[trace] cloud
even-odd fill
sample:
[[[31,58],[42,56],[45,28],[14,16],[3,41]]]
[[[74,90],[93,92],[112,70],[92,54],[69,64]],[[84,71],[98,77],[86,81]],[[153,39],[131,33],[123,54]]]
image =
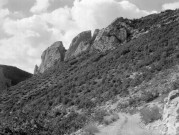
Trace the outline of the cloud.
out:
[[[167,3],[162,5],[162,10],[173,9],[173,10],[179,8],[179,2],[175,2],[171,3]]]
[[[10,13],[8,9],[0,9],[0,19],[2,19],[6,17],[8,14],[9,16],[9,12]]]
[[[83,1],[76,0],[72,9],[72,14],[73,18],[77,23],[78,25],[84,29],[99,28],[105,27],[107,25],[113,20],[117,17],[118,17],[137,18],[151,13],[144,10],[141,10],[135,5],[127,1],[124,1],[118,2],[114,0],[81,0]]]
[[[1,8],[6,4],[8,3],[8,0],[1,0],[0,3],[0,8]]]
[[[36,1],[35,5],[29,10],[33,13],[38,13],[46,11],[47,9],[50,5],[50,1],[48,0],[36,0]]]
[[[63,41],[65,47],[68,48],[72,39],[79,33],[86,30],[93,30],[97,28],[101,28],[105,27],[111,23],[114,19],[118,17],[137,18],[153,13],[144,10],[140,10],[137,6],[130,2],[126,1],[127,0],[118,2],[114,0],[75,0],[72,7],[64,7],[58,8],[50,12],[46,11],[50,4],[50,0],[36,0],[35,5],[31,8],[31,12],[34,13],[32,16],[24,18],[14,19],[6,15],[11,14],[5,9],[3,15],[3,22],[1,25],[4,31],[9,37],[4,38],[0,40],[0,55],[1,53],[0,62],[3,64],[13,65],[19,67],[28,71],[33,72],[34,66],[36,64],[40,64],[40,57],[43,51],[55,41]]]

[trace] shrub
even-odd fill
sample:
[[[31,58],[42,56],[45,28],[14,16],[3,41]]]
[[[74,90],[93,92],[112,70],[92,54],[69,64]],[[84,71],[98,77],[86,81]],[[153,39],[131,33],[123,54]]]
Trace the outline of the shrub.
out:
[[[84,131],[90,135],[94,135],[94,134],[99,132],[99,129],[98,129],[96,124],[95,123],[92,123],[88,124],[88,125],[84,127]]]
[[[174,83],[173,81],[172,88],[173,90],[177,90],[179,87],[179,79],[177,79]]]
[[[94,114],[94,119],[93,117],[94,121],[101,123],[103,122],[105,116],[109,115],[108,114],[106,110],[97,110]]]
[[[105,125],[108,125],[118,120],[119,118],[118,114],[115,113],[115,114],[109,116],[105,116],[103,121]]]
[[[157,120],[161,119],[162,115],[161,116],[160,109],[159,110],[158,106],[153,106],[152,108],[148,108],[146,107],[140,110],[140,114],[143,122],[146,124],[148,124]]]

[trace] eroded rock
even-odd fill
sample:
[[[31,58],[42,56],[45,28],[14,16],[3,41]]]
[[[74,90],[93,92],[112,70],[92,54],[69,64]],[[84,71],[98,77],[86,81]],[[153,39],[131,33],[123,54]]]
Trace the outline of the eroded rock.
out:
[[[167,98],[165,98],[164,103],[162,118],[162,120],[155,121],[154,123],[150,123],[148,126],[150,130],[154,130],[158,131],[161,135],[178,135],[179,133],[179,90],[175,90],[171,92],[170,92]]]
[[[166,135],[178,135],[179,133],[179,90],[174,90],[176,91],[172,91],[169,95],[167,99],[164,101],[168,101],[167,102],[164,108],[163,117],[163,121],[167,128],[166,129]]]
[[[53,66],[59,61],[64,61],[66,49],[64,47],[62,42],[60,41],[55,42],[52,46],[51,46],[46,49],[43,53],[41,57],[42,61],[37,71],[37,67],[36,66],[35,73],[42,73],[46,70]]]
[[[91,31],[85,31],[79,34],[73,39],[71,44],[67,52],[66,51],[65,60],[71,59],[69,58],[76,56],[81,53],[85,51],[89,48],[90,44],[90,41],[92,37],[91,35]]]
[[[92,46],[92,49],[94,49],[98,50],[102,52],[104,52],[108,50],[112,50],[118,47],[127,40],[130,35],[131,33],[132,35],[133,29],[132,29],[129,24],[132,22],[126,20],[122,18],[117,18],[117,19],[113,21],[111,25],[110,25],[106,28],[100,30],[97,35]]]

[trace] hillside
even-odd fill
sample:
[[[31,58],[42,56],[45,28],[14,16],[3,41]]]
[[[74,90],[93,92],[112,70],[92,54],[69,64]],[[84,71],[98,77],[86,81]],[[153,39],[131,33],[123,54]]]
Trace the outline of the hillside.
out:
[[[19,83],[20,82],[25,80],[33,76],[32,75],[32,74],[29,73],[19,69],[15,67],[4,65],[0,65],[0,92],[1,94],[2,90],[6,89],[11,86],[13,86]]]
[[[120,18],[117,19],[105,29],[98,33],[97,38],[93,41],[89,41],[89,48],[85,51],[76,56],[64,61],[60,61],[42,74],[38,74],[6,90],[0,97],[0,133],[5,134],[42,135],[68,135],[73,133],[80,134],[81,129],[87,132],[95,134],[94,126],[92,129],[86,128],[89,123],[94,122],[98,124],[104,124],[104,117],[113,114],[120,112],[136,112],[140,108],[154,102],[156,100],[164,103],[164,99],[171,91],[179,89],[179,14],[179,10],[169,10],[158,14],[150,15],[139,19],[131,20]],[[157,111],[150,116],[157,116],[146,120],[144,116],[144,124],[148,124],[161,118],[156,115]],[[120,28],[119,33],[117,38],[115,30],[118,30],[118,23],[125,28]],[[109,32],[108,35],[104,33]],[[173,99],[177,97],[176,94]]]

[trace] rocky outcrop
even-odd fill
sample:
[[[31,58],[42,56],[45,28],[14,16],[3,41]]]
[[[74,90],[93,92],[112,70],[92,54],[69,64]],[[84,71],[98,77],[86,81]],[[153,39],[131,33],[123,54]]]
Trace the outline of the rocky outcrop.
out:
[[[114,20],[111,25],[110,25],[106,28],[101,29],[98,33],[96,37],[92,46],[92,49],[94,49],[98,50],[102,52],[104,52],[108,50],[112,50],[119,46],[127,40],[130,34],[132,34],[133,30],[130,26],[129,24],[132,23],[128,20],[126,20],[122,18],[117,18],[119,19]]]
[[[163,116],[163,122],[166,127],[165,130],[167,131],[164,131],[166,135],[178,135],[179,133],[179,90],[175,90],[170,93],[168,97],[165,101],[166,103],[164,107]]]
[[[99,29],[95,29],[95,30],[92,37],[92,42],[94,42],[100,30]]]
[[[179,90],[175,90],[171,92],[170,92],[167,98],[165,98],[163,108],[162,119],[154,122],[155,123],[152,123],[148,125],[149,129],[154,131],[158,131],[160,135],[178,135],[179,133]]]
[[[55,42],[52,46],[51,46],[46,49],[43,53],[41,57],[42,61],[38,69],[38,66],[35,67],[34,74],[41,73],[42,73],[46,70],[53,66],[59,61],[64,61],[66,49],[64,47],[62,42],[60,41]]]
[[[40,68],[36,65],[35,64],[34,73],[34,74],[38,74],[38,69]]]
[[[90,42],[92,38],[91,33],[91,31],[85,31],[79,34],[73,39],[71,44],[67,52],[66,51],[65,60],[67,60],[72,57],[76,56],[85,51],[90,47]]]

